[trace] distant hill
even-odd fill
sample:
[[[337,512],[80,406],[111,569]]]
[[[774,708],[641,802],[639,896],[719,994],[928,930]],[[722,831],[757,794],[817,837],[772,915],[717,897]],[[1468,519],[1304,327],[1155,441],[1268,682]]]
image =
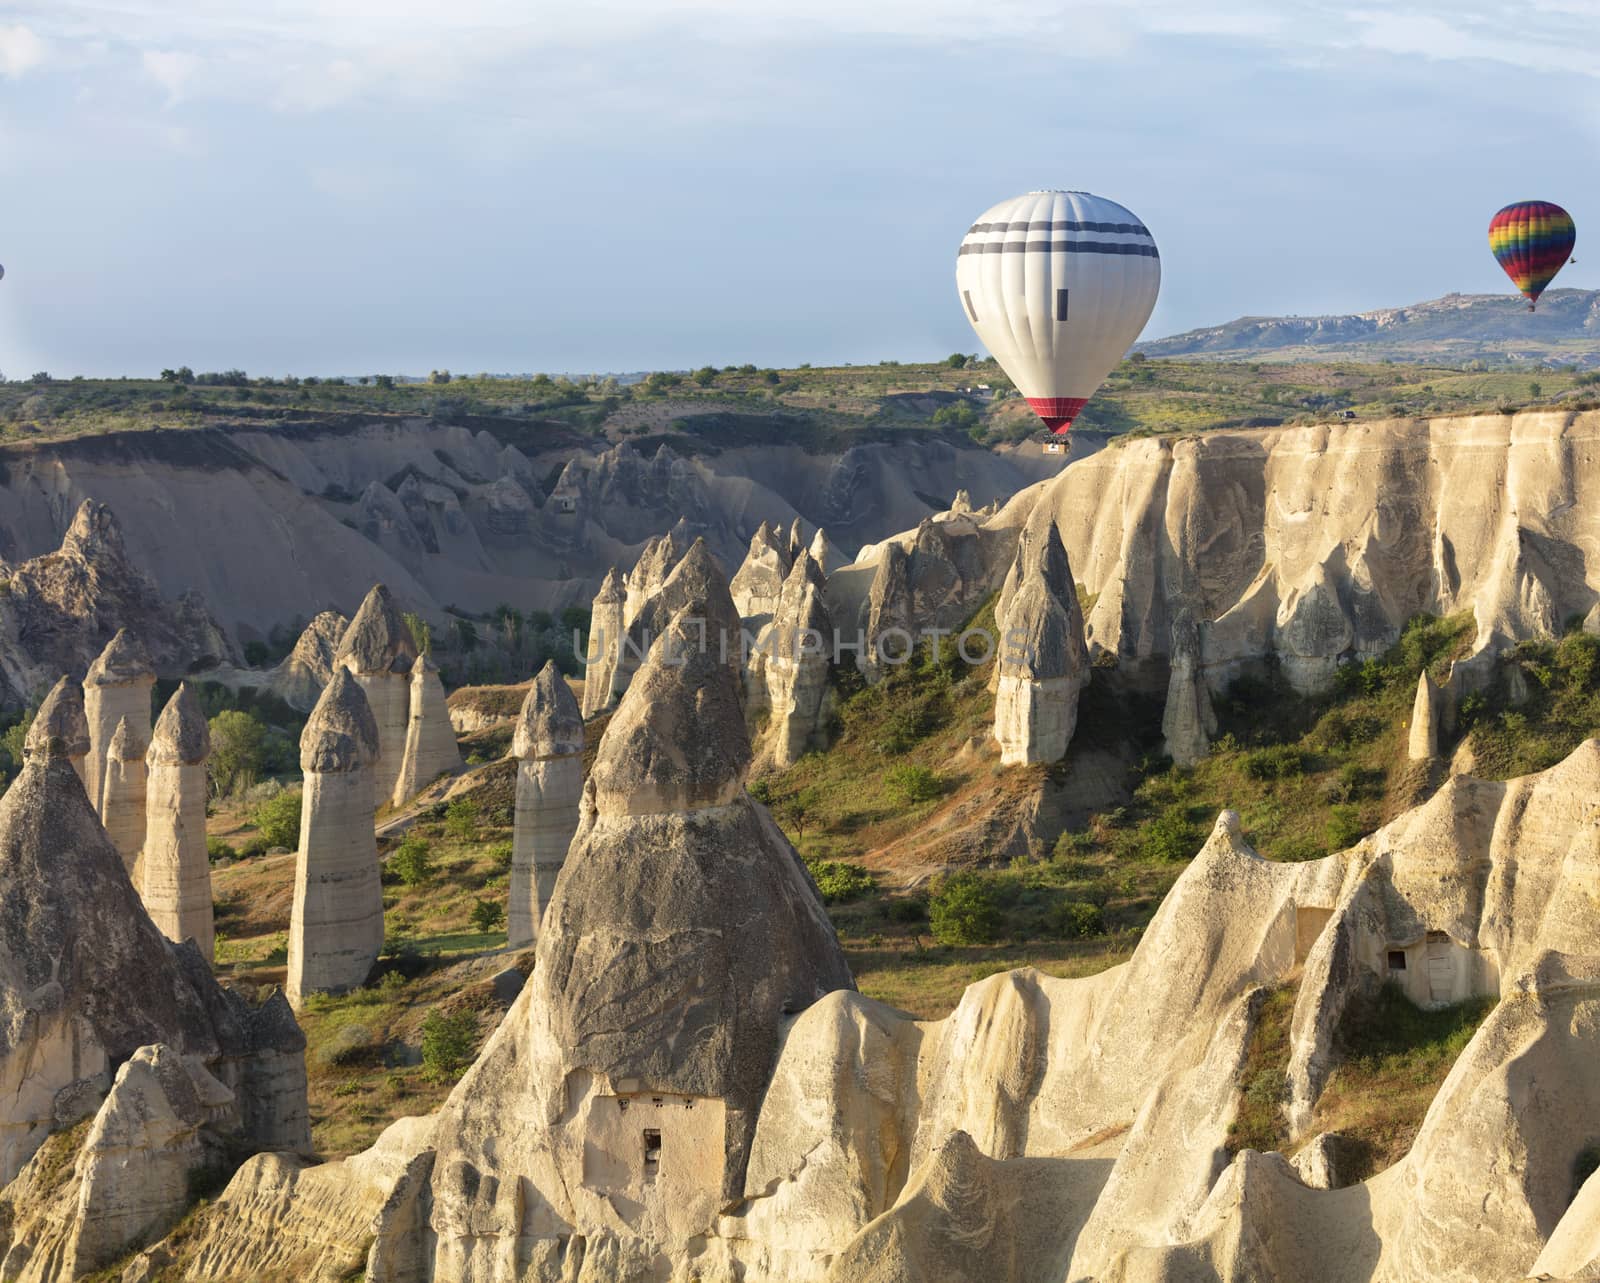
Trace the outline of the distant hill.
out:
[[[1384,360],[1457,365],[1477,359],[1493,365],[1576,365],[1582,368],[1600,368],[1600,291],[1553,289],[1542,297],[1537,312],[1529,313],[1520,298],[1512,294],[1480,295],[1451,294],[1428,302],[1355,314],[1308,317],[1245,317],[1217,326],[1198,329],[1140,344],[1137,349],[1152,357],[1188,357],[1201,359],[1271,361]]]

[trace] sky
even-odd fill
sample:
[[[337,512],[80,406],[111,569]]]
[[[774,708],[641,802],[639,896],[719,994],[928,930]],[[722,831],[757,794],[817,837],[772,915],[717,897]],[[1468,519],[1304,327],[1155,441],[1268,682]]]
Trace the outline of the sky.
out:
[[[1161,244],[1164,287],[1147,338],[1246,315],[1337,313],[1510,287],[1485,248],[1488,217],[1511,199],[1556,199],[1578,220],[1578,261],[1556,284],[1600,287],[1583,254],[1585,227],[1600,227],[1600,0],[1466,0],[1345,5],[1315,0],[961,0],[205,0],[0,0],[0,373],[147,375],[174,364],[266,374],[588,371],[929,359],[977,347],[954,292],[955,247],[976,215],[999,200],[1041,186],[1091,190],[1132,208]]]

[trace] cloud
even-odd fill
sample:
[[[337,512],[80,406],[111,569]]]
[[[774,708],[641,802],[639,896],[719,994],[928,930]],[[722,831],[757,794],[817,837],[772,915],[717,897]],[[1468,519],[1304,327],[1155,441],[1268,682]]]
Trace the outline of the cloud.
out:
[[[44,62],[48,54],[48,46],[30,27],[22,25],[0,26],[0,72],[10,78],[17,78]]]
[[[144,74],[166,91],[169,106],[182,100],[189,81],[201,64],[200,58],[193,54],[174,50],[147,50],[142,54],[141,63]]]

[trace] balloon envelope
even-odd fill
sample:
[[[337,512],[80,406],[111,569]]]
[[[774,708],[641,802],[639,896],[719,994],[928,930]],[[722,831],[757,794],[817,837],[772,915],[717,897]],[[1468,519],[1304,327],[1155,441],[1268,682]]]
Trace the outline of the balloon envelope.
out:
[[[1570,215],[1559,205],[1543,201],[1524,201],[1505,206],[1495,214],[1489,226],[1489,244],[1494,257],[1519,290],[1533,303],[1570,258],[1575,244],[1575,224]]]
[[[963,240],[957,257],[956,283],[963,309],[979,338],[1052,432],[1064,432],[1141,332],[1156,302],[1160,283],[1160,259],[1153,237],[1135,215],[1117,203],[1085,192],[1035,191],[1001,202],[980,215]]]

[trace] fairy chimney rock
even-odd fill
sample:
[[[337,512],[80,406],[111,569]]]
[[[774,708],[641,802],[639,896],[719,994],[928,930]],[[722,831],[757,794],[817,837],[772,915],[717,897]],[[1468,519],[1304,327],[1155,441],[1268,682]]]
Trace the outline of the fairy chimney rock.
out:
[[[1438,756],[1439,750],[1438,733],[1438,691],[1429,674],[1425,671],[1420,675],[1413,706],[1408,738],[1408,758],[1414,761],[1427,761]]]
[[[50,691],[40,705],[29,728],[24,744],[24,757],[61,758],[70,762],[82,783],[86,772],[85,761],[90,749],[90,739],[82,692],[78,684],[63,675]]]
[[[363,984],[376,960],[383,941],[383,910],[374,825],[375,765],[379,758],[380,730],[358,676],[340,667],[321,696],[301,737],[301,764],[304,775],[301,828],[290,926],[287,994],[297,1008],[308,993],[344,993]]]
[[[1074,733],[1079,695],[1088,678],[1088,658],[1082,618],[1068,559],[1053,521],[1042,531],[1023,531],[1013,568],[1015,590],[997,613],[1000,629],[994,734],[1000,746],[1002,763],[1009,765],[1060,760]]]
[[[150,693],[156,679],[152,660],[147,649],[125,628],[118,630],[89,669],[83,685],[85,710],[91,748],[86,760],[85,782],[92,802],[99,808],[102,800],[109,744],[124,716],[132,719],[136,730],[148,738],[150,730]]]
[[[351,670],[360,684],[378,728],[378,756],[373,768],[377,796],[388,799],[394,792],[402,766],[411,710],[410,672],[419,655],[413,636],[386,585],[376,584],[369,592],[341,640],[336,656],[336,665]]]
[[[445,693],[437,667],[427,656],[421,656],[413,664],[410,682],[408,726],[400,771],[392,796],[393,805],[399,807],[443,775],[460,771],[464,764],[450,719]]]
[[[133,716],[124,716],[120,720],[108,746],[99,812],[106,831],[131,876],[144,843],[147,815],[147,786],[148,770],[146,756],[149,746],[148,717],[143,731]]]
[[[205,828],[208,787],[206,764],[210,750],[209,729],[197,696],[187,682],[182,684],[167,704],[156,723],[146,755],[146,819],[143,851],[138,863],[141,895],[153,922],[168,938],[178,944],[192,938],[208,962],[213,958],[213,906]]]
[[[587,718],[608,709],[621,689],[619,682],[620,657],[625,625],[626,586],[619,570],[614,565],[608,572],[592,604],[588,654],[584,677],[583,717]]]
[[[698,627],[689,623],[698,607],[692,602],[656,642],[608,727],[589,780],[595,806],[602,815],[623,816],[679,812],[726,804],[740,793],[751,755],[733,677],[714,652],[702,647]]]
[[[799,860],[771,818],[741,787],[750,756],[732,673],[716,659],[694,651],[688,631],[675,624],[652,651],[601,740],[572,849],[541,927],[538,961],[530,983],[527,1076],[567,1187],[578,1188],[578,1232],[597,1232],[608,1208],[625,1199],[646,1209],[641,1223],[657,1226],[705,1224],[741,1194],[755,1118],[771,1074],[784,1022],[832,990],[854,987],[840,945]],[[659,1142],[659,1178],[651,1165],[652,1137]]]
[[[534,680],[524,701],[514,733],[511,753],[519,761],[515,800],[512,865],[507,919],[509,945],[523,948],[537,940],[539,926],[578,823],[583,787],[582,753],[584,745],[583,721],[575,696],[552,660]]]

